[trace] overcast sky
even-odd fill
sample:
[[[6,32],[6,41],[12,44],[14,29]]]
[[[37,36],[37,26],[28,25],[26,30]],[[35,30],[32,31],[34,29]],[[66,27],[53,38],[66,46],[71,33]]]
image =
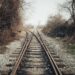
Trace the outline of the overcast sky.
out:
[[[36,25],[41,24],[45,24],[47,21],[49,16],[54,15],[58,13],[58,9],[59,9],[58,5],[63,3],[66,1],[64,0],[26,0],[26,2],[30,3],[30,5],[26,11],[25,9],[25,14],[22,16],[25,17],[26,15],[27,18],[26,19],[28,20],[24,21],[26,24],[32,24],[36,26]],[[68,14],[66,13],[64,13],[65,17],[68,17]]]

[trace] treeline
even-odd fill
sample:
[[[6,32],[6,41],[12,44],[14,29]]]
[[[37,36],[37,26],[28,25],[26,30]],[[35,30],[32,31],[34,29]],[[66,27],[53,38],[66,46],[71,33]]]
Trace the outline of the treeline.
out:
[[[74,39],[75,41],[75,0],[66,0],[66,2],[62,5],[61,6],[62,10],[67,11],[70,15],[70,17],[67,21],[61,14],[53,15],[55,16],[50,16],[46,25],[43,29],[42,31],[47,35],[50,36],[55,37],[59,37],[64,38],[67,40],[65,41],[75,42]]]
[[[15,35],[14,30],[15,32],[15,27],[18,27],[16,26],[20,25],[21,21],[20,13],[18,12],[20,12],[20,8],[22,8],[22,4],[23,0],[0,0],[0,43],[3,43],[3,40],[5,40],[4,36],[5,37],[7,36],[5,35],[10,36]],[[8,37],[5,39],[8,40]],[[16,28],[16,29],[17,29],[18,28]]]

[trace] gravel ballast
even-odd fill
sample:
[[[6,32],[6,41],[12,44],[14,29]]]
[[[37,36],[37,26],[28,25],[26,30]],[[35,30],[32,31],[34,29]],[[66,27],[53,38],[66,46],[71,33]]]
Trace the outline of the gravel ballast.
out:
[[[4,47],[4,50],[3,51],[5,52],[0,53],[0,71],[1,71],[8,69],[4,66],[7,64],[9,64],[9,59],[12,57],[10,57],[12,54],[13,53],[16,51],[20,51],[25,38],[25,34],[27,33],[23,32],[18,40],[15,40],[10,43],[7,45],[3,46]],[[3,48],[2,47],[1,45],[0,47],[0,51],[2,51]]]
[[[71,54],[67,52],[67,48],[64,46],[63,42],[58,40],[59,39],[49,37],[44,35],[44,34],[41,33],[41,34],[48,43],[49,44],[49,48],[54,50],[54,51],[56,54],[57,55],[61,58],[59,59],[62,59],[65,64],[67,69],[70,69],[74,74],[75,72],[75,57],[74,59],[72,54],[71,56]]]

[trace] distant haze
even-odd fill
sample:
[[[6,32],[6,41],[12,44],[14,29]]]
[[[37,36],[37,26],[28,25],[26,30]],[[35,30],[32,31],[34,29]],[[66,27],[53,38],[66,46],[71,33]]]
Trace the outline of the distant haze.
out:
[[[47,21],[49,16],[51,16],[54,15],[58,13],[58,9],[60,8],[58,6],[59,4],[63,4],[65,2],[65,0],[26,0],[26,2],[30,4],[30,6],[28,7],[27,11],[25,7],[25,14],[23,15],[23,19],[26,16],[25,20],[26,19],[25,21],[22,22],[27,24],[31,24],[33,25],[36,26],[40,24],[43,25],[46,24]],[[70,16],[67,13],[62,13],[62,14],[65,18],[68,18]],[[26,7],[26,6],[25,6]]]

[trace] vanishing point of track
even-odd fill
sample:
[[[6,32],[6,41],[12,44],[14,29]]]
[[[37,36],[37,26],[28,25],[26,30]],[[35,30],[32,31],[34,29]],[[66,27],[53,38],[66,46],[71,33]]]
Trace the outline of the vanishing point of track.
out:
[[[38,31],[36,36],[34,33],[30,32],[28,32],[24,42],[23,45],[23,46],[20,53],[18,59],[17,57],[17,61],[16,61],[14,66],[12,70],[9,74],[10,75],[62,75],[62,73],[59,69],[51,55],[48,51],[48,49],[46,45],[43,41],[40,34],[39,35]]]

